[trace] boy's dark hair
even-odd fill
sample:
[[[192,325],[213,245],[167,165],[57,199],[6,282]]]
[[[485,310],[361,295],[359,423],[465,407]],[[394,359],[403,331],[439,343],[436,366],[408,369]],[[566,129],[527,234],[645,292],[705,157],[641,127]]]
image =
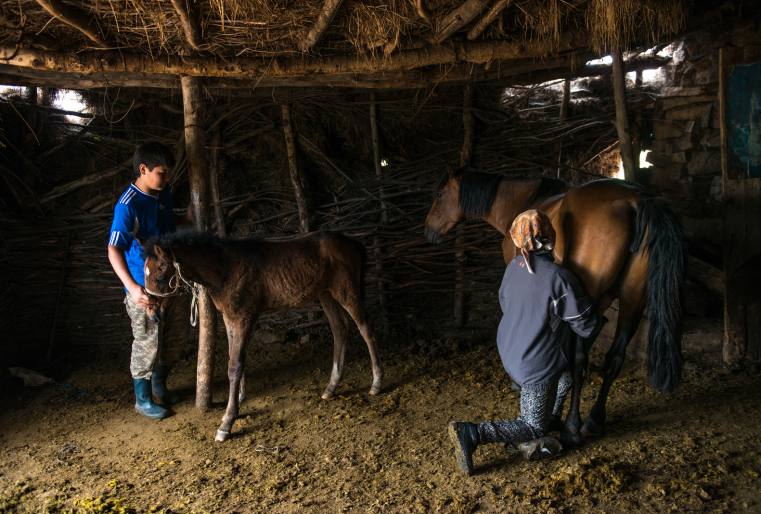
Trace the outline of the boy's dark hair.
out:
[[[158,142],[151,142],[138,146],[135,151],[133,159],[133,168],[136,178],[140,178],[140,165],[145,164],[148,169],[152,171],[156,166],[163,166],[167,168],[171,168],[175,166],[176,162],[173,154],[166,146]]]

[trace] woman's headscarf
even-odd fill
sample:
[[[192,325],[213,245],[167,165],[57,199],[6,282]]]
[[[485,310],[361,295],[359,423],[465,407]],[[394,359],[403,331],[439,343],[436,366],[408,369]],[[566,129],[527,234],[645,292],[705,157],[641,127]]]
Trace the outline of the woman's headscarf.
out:
[[[556,234],[550,219],[544,212],[537,210],[528,210],[518,215],[515,219],[510,229],[510,234],[515,245],[520,249],[529,272],[533,274],[534,272],[531,267],[528,252],[538,250],[553,250],[555,245],[556,238]]]

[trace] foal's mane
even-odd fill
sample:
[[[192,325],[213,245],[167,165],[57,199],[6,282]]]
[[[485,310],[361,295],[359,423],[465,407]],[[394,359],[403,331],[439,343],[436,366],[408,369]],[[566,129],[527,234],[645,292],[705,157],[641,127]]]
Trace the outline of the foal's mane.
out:
[[[221,238],[209,232],[198,231],[196,228],[185,228],[156,238],[152,238],[148,241],[143,249],[146,256],[156,257],[155,246],[159,246],[166,249],[170,249],[176,246],[184,246],[199,247],[212,250],[222,253],[229,253],[234,249],[246,243],[262,240],[261,236],[243,239],[235,240],[228,238]]]
[[[491,209],[499,185],[503,182],[524,183],[537,182],[538,186],[529,202],[530,205],[542,198],[547,198],[567,191],[571,186],[563,180],[550,177],[526,175],[506,175],[487,172],[471,168],[456,168],[453,173],[454,177],[461,176],[458,200],[461,209],[469,219],[477,219],[486,216]],[[439,179],[434,189],[434,194],[446,185],[450,178],[449,173],[444,173]]]

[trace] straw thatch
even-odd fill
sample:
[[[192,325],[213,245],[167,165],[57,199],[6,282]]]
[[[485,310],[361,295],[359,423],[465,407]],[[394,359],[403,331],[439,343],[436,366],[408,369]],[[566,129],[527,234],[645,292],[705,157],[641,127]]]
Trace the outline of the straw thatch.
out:
[[[535,70],[552,66],[545,61],[552,55],[603,53],[609,49],[649,46],[685,28],[689,15],[698,16],[714,4],[689,12],[685,0],[630,0],[611,2],[604,0],[536,0],[499,3],[490,14],[491,1],[456,2],[441,0],[424,2],[432,13],[429,20],[420,16],[414,0],[334,1],[298,0],[286,3],[260,0],[215,0],[190,3],[151,0],[65,3],[61,0],[28,0],[5,5],[0,13],[0,50],[7,65],[0,60],[0,72],[27,79],[25,84],[41,85],[52,79],[35,71],[46,71],[82,81],[82,87],[98,87],[91,81],[98,78],[120,85],[146,85],[153,81],[160,87],[174,87],[171,79],[184,75],[253,79],[219,83],[210,87],[250,88],[271,77],[298,78],[302,81],[282,80],[263,85],[302,85],[322,78],[324,85],[356,85],[365,82],[352,75],[416,69],[424,74],[443,64],[476,63],[508,70],[522,60],[533,60]],[[402,73],[395,87],[420,87]],[[468,10],[468,22],[451,23],[460,8]],[[394,87],[393,79],[388,79],[378,87]],[[422,83],[438,83],[434,75]],[[478,72],[467,75],[479,80]]]

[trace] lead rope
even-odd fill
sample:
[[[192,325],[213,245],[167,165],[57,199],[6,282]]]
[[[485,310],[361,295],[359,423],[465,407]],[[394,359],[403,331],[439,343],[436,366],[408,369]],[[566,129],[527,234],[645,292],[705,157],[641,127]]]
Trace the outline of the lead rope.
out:
[[[193,327],[197,326],[199,314],[198,299],[198,284],[192,283],[183,276],[180,267],[172,251],[173,262],[176,272],[169,281],[169,287],[173,290],[168,293],[161,293],[152,291],[146,288],[143,289],[150,295],[158,297],[169,297],[178,296],[182,294],[179,290],[181,286],[180,281],[184,284],[184,288],[187,293],[189,289],[193,296],[191,304],[190,322]],[[172,279],[175,279],[175,285],[172,287]]]
[[[189,282],[182,274],[180,266],[178,262],[174,259],[174,265],[176,269],[176,276],[186,285],[186,290],[189,288],[193,296],[191,304],[190,322],[193,327],[197,326],[199,314],[198,299],[198,288],[197,284]]]

